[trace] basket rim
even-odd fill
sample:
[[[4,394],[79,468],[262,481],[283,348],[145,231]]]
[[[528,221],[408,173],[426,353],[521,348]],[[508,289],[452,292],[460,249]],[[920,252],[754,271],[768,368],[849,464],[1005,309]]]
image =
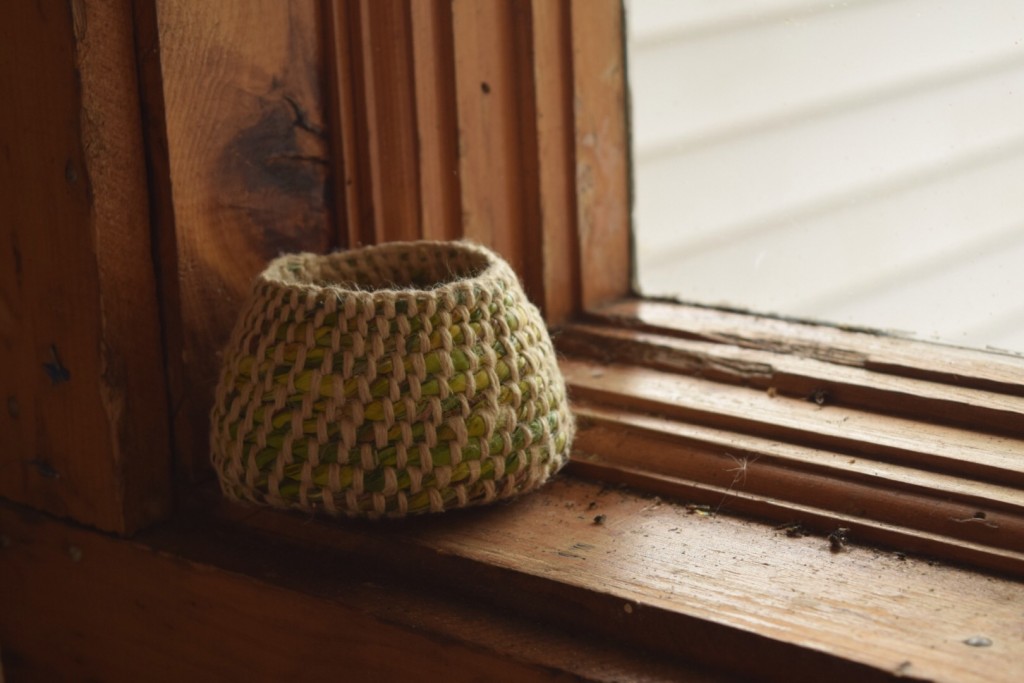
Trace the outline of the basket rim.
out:
[[[492,250],[468,240],[446,241],[418,240],[390,242],[321,254],[306,252],[284,254],[272,260],[258,277],[258,283],[280,289],[306,294],[318,294],[376,300],[413,296],[419,299],[444,297],[482,288],[520,286],[518,279],[507,263]],[[419,254],[427,252],[450,252],[457,251],[482,259],[482,267],[471,275],[459,276],[425,287],[415,285],[392,287],[353,287],[351,282],[314,281],[295,277],[296,267],[304,268],[308,265],[372,255]]]

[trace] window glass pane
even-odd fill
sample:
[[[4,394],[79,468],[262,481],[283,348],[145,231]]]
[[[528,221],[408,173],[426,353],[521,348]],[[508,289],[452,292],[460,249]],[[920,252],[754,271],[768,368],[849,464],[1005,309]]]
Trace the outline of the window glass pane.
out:
[[[644,294],[899,331],[959,344],[1024,351],[1024,3],[1019,0],[757,0],[626,0],[632,116],[638,277]]]

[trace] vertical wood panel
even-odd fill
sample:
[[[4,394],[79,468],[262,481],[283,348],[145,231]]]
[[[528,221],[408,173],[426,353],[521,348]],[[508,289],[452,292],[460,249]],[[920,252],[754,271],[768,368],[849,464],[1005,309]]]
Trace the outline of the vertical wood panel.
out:
[[[337,242],[342,247],[375,243],[372,221],[372,198],[367,184],[370,176],[365,167],[365,154],[360,153],[360,141],[366,128],[365,108],[357,106],[357,95],[361,90],[361,71],[357,68],[356,51],[353,45],[358,42],[358,32],[351,26],[353,11],[350,6],[355,0],[333,0],[324,10],[325,69],[328,77],[327,101],[329,106],[327,128],[332,156],[332,188],[334,196]]]
[[[458,136],[455,103],[455,69],[451,2],[444,0],[410,2],[411,10],[419,150],[420,194],[422,209],[422,232],[425,239],[456,239],[461,236],[460,180],[458,158]]]
[[[419,186],[417,168],[415,88],[413,82],[411,27],[408,6],[403,0],[362,0],[359,4],[359,29],[362,39],[359,44],[365,75],[362,100],[367,112],[366,140],[373,193],[373,221],[375,241],[380,242],[386,236],[391,239],[417,239],[420,235]]]
[[[334,95],[330,126],[341,166],[335,190],[345,202],[343,233],[351,244],[423,237],[434,239],[467,238],[492,247],[509,260],[551,324],[559,324],[583,308],[629,292],[629,243],[626,129],[620,5],[615,1],[573,4],[568,0],[393,0],[369,8],[366,0],[334,0],[330,25]],[[415,222],[420,228],[415,236],[405,228]],[[385,211],[402,219],[383,221]],[[410,151],[409,135],[417,142]]]
[[[0,15],[0,74],[5,103],[0,109],[0,400],[0,495],[110,531],[129,533],[168,514],[170,506],[170,455],[155,276],[150,255],[149,212],[136,75],[131,8],[127,2],[61,3],[4,3]]]
[[[523,98],[533,98],[529,88],[522,85],[516,31],[527,30],[520,13],[523,7],[504,0],[454,0],[452,4],[455,41],[456,99],[458,111],[460,176],[462,180],[462,228],[465,236],[495,248],[523,277],[526,258],[521,237],[526,222],[533,212],[524,203],[528,198],[523,189],[535,179],[523,177],[524,155],[533,151],[524,142],[520,128]]]
[[[429,1],[411,3],[405,0],[337,0],[330,5],[329,39],[331,46],[333,100],[337,106],[332,125],[340,181],[336,191],[346,201],[342,231],[351,245],[428,237],[448,240],[459,235],[455,211],[458,184],[451,96],[454,85],[452,80],[450,11],[443,2]]]
[[[540,303],[549,322],[561,322],[577,310],[580,300],[579,247],[576,234],[575,137],[573,113],[573,74],[571,20],[568,0],[532,0],[532,24],[534,41],[533,64],[536,93],[536,145],[538,160],[539,225],[541,233],[542,270],[539,274],[542,285]]]
[[[179,328],[182,347],[169,349],[169,363],[179,366],[183,384],[172,397],[178,450],[186,473],[206,467],[209,412],[222,347],[253,277],[278,253],[304,250],[327,251],[337,243],[328,215],[327,182],[330,159],[324,123],[323,62],[319,5],[312,0],[198,3],[181,0],[155,0],[161,58],[162,92],[164,102],[174,225],[161,225],[161,231],[174,230],[177,255],[176,283],[163,283],[180,293],[180,309],[168,311],[168,325]]]
[[[580,247],[582,306],[586,308],[627,295],[631,288],[628,148],[622,6],[620,0],[572,0],[572,38],[575,90],[576,160],[576,194],[578,205],[578,236]]]
[[[417,167],[415,90],[413,84],[411,23],[408,4],[403,0],[360,0],[347,3],[354,16],[348,28],[356,30],[352,47],[356,55],[355,64],[362,72],[356,97],[357,105],[364,108],[367,124],[356,145],[366,160],[361,165],[369,175],[368,179],[372,213],[361,218],[371,224],[374,243],[390,239],[415,239],[420,236],[419,185]]]

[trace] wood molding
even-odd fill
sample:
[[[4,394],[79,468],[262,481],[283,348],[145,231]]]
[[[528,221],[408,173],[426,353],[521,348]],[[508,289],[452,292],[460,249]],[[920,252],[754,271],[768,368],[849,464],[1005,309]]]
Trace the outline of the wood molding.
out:
[[[626,81],[624,18],[622,0],[572,0],[572,38],[574,73],[574,104],[576,139],[576,187],[580,257],[581,307],[586,310],[627,295],[632,291],[631,207],[629,165],[630,143],[627,120],[628,108]]]
[[[402,239],[470,239],[492,247],[510,261],[551,324],[560,324],[589,304],[602,303],[629,291],[627,157],[622,56],[617,50],[618,67],[607,64],[608,44],[599,41],[621,34],[621,6],[612,0],[600,0],[577,10],[569,0],[454,0],[381,0],[336,0],[330,4],[327,39],[333,92],[330,122],[336,162],[335,194],[345,202],[339,213],[343,242],[352,245]]]
[[[896,375],[846,363],[836,363],[786,352],[781,347],[773,351],[678,337],[670,334],[643,331],[611,325],[574,324],[563,331],[559,338],[560,347],[566,352],[597,358],[610,363],[637,363],[656,370],[695,376],[724,384],[749,387],[781,396],[813,401],[819,406],[837,406],[860,409],[888,416],[907,417],[933,424],[952,425],[983,432],[1020,436],[1024,422],[1024,397],[963,386],[969,379],[953,384]],[[943,349],[932,349],[933,354],[942,355]],[[944,366],[950,371],[954,366],[948,363]],[[1021,371],[1024,378],[1024,358]]]
[[[881,374],[927,380],[951,386],[980,389],[1008,395],[1024,396],[1024,356],[938,344],[888,335],[874,331],[771,317],[665,301],[629,298],[590,308],[590,319],[620,326],[720,344],[779,352],[841,365],[864,368]]]
[[[556,338],[580,423],[573,466],[579,474],[690,499],[708,505],[818,529],[843,526],[870,542],[1024,576],[1024,359],[893,338],[867,333],[658,302],[626,301],[601,308],[585,322],[567,325]]]
[[[580,198],[577,177],[577,152],[580,136],[575,123],[576,77],[587,63],[574,61],[571,6],[568,1],[533,0],[531,13],[533,45],[533,65],[537,112],[535,130],[539,193],[536,218],[540,239],[537,251],[544,256],[531,273],[543,283],[542,306],[549,324],[558,324],[576,315],[582,306],[582,280],[584,268],[581,261],[587,250],[581,240],[579,217]],[[601,21],[605,15],[596,13],[592,20]]]
[[[454,43],[451,2],[420,2],[410,3],[417,121],[417,139],[419,143],[421,216],[422,238],[427,239],[446,240],[455,239],[461,234],[460,197],[461,190],[458,166],[458,138],[455,91]]]
[[[405,0],[337,0],[329,5],[327,22],[332,94],[331,101],[336,107],[328,126],[333,136],[335,155],[335,194],[344,204],[342,242],[352,247],[390,240],[417,239],[421,234],[420,153],[417,140],[418,124],[411,7]]]

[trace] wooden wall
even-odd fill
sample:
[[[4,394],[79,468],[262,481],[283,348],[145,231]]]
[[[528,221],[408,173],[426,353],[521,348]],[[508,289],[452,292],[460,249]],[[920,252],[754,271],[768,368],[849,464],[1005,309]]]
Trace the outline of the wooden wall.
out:
[[[132,14],[127,3],[9,3],[0,6],[0,165],[0,496],[110,531],[130,532],[170,513],[171,496],[170,459],[161,337],[149,224],[149,202],[138,90],[136,86]]]
[[[624,294],[629,284],[625,202],[625,182],[623,109],[587,107],[576,96],[605,88],[617,93],[612,102],[623,103],[621,54],[605,47],[620,32],[618,3],[588,4],[584,13],[567,1],[468,0],[417,2],[406,0],[355,0],[196,4],[182,0],[156,0],[139,31],[154,40],[153,51],[141,50],[149,97],[150,144],[158,183],[169,188],[157,217],[171,400],[179,468],[190,479],[205,471],[208,414],[221,349],[250,282],[268,259],[288,250],[324,251],[400,239],[471,239],[494,248],[513,264],[531,296],[555,324],[585,303]],[[589,267],[596,277],[581,277]]]
[[[6,3],[0,10],[0,74],[7,103],[0,115],[0,496],[110,531],[128,533],[171,514],[174,472],[183,494],[192,482],[208,477],[208,418],[221,352],[251,282],[267,261],[283,252],[331,250],[400,239],[471,239],[495,248],[511,262],[551,324],[558,324],[582,308],[629,292],[622,53],[620,4],[615,0],[227,0],[210,4],[179,0],[74,1],[69,3]]]
[[[170,401],[179,470],[190,480],[205,468],[208,436],[208,414],[219,367],[219,355],[252,280],[268,260],[286,251],[328,251],[339,246],[333,222],[329,196],[330,147],[326,130],[325,77],[319,3],[312,1],[195,3],[182,0],[157,0],[140,18],[140,30],[152,43],[140,53],[151,61],[146,72],[154,183],[167,188],[157,218],[165,324],[167,329]]]

